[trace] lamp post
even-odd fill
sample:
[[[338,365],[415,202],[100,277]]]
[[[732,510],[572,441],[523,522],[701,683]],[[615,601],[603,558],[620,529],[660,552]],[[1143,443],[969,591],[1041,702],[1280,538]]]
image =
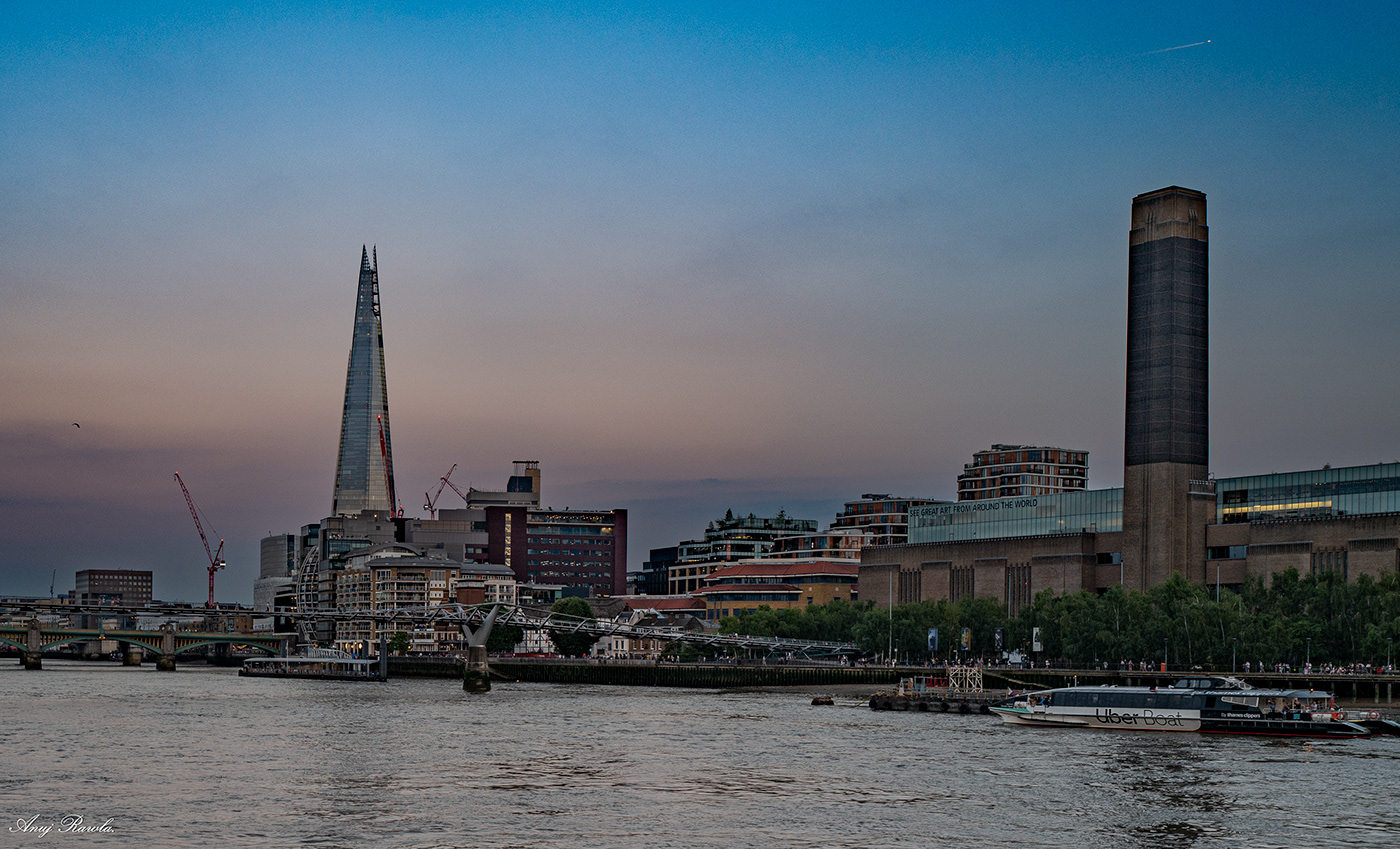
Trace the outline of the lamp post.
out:
[[[1236,671],[1236,648],[1237,638],[1232,638],[1232,676]]]
[[[892,569],[889,576],[890,580],[889,601],[889,630],[886,655],[888,659],[893,653],[893,613],[894,597],[893,582],[894,572]]]
[[[1168,639],[1164,637],[1164,654],[1163,671],[1166,671],[1167,666],[1169,661],[1168,654]]]
[[[1307,638],[1307,643],[1305,664],[1305,668],[1310,667],[1310,654],[1311,638]]]

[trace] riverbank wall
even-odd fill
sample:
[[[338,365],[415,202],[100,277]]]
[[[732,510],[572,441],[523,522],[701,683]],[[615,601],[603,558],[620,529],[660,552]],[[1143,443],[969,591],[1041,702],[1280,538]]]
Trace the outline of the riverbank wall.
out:
[[[550,660],[517,660],[493,658],[489,662],[492,675],[498,680],[540,683],[616,685],[715,689],[762,687],[865,685],[878,686],[893,685],[910,671],[878,667],[809,666],[790,664],[687,664]],[[461,678],[462,662],[455,658],[406,658],[390,657],[389,677],[420,677]]]

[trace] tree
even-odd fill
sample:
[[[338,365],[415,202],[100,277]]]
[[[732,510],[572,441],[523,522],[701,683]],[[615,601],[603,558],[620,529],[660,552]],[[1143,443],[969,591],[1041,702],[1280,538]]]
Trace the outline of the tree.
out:
[[[400,631],[394,633],[388,641],[388,648],[390,652],[397,654],[404,654],[410,647],[410,640],[407,633]]]
[[[488,653],[501,654],[513,651],[514,647],[524,640],[524,630],[518,626],[498,623],[494,625],[491,632],[488,636],[486,646]]]
[[[549,635],[559,653],[569,657],[586,657],[597,638],[592,634],[565,629],[549,629]],[[567,597],[556,601],[551,607],[551,612],[587,619],[593,619],[592,609],[584,599],[576,597]]]

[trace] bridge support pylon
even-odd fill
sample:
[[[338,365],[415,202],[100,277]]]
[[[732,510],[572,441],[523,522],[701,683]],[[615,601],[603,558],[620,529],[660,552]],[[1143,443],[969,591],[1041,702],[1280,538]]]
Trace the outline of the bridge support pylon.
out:
[[[42,670],[42,664],[41,658],[42,644],[41,624],[37,618],[33,618],[27,623],[26,646],[26,651],[22,653],[21,661],[25,670]]]
[[[463,691],[470,693],[488,693],[491,688],[486,643],[501,607],[495,606],[477,631],[471,632],[463,625],[463,632],[467,642],[467,653],[463,668]]]
[[[144,658],[144,652],[141,646],[131,643],[126,643],[123,655],[123,666],[140,666]]]
[[[174,625],[169,622],[161,626],[161,652],[156,659],[156,667],[158,671],[175,671],[176,667],[175,658],[176,649],[175,642],[175,632]]]

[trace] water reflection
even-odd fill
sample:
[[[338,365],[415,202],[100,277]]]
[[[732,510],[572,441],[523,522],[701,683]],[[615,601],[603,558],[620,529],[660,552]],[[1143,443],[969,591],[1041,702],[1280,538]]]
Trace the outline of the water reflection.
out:
[[[1390,791],[1400,747],[1396,739],[1315,743],[1123,732],[1055,732],[1007,727],[989,717],[872,712],[849,701],[837,708],[811,709],[809,695],[503,685],[485,697],[465,695],[448,681],[399,681],[375,686],[236,678],[224,670],[185,669],[174,675],[54,664],[42,673],[0,673],[0,711],[12,720],[0,726],[7,770],[0,784],[0,813],[58,814],[77,805],[88,816],[115,816],[124,829],[108,841],[96,836],[83,845],[428,846],[797,846],[875,847],[1126,846],[1393,845],[1400,841],[1400,820]],[[1351,790],[1341,795],[1318,792],[1337,785]]]

